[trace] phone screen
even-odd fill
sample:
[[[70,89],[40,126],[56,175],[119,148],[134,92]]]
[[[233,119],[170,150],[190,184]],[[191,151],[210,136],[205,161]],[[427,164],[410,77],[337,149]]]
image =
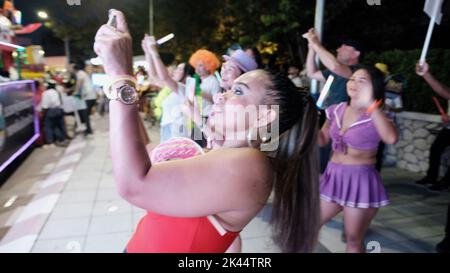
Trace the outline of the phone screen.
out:
[[[114,28],[117,28],[117,22],[116,15],[111,15],[113,16],[109,16],[109,19],[107,25],[108,25]]]

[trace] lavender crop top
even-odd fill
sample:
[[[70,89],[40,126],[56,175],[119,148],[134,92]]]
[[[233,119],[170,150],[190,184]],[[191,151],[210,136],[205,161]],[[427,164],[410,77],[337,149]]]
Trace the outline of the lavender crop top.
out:
[[[341,135],[341,130],[343,122],[343,116],[348,104],[344,101],[343,103],[332,105],[326,109],[326,115],[331,124],[329,132],[331,137],[333,150],[345,154],[347,153],[347,147],[359,150],[370,151],[377,150],[381,138],[372,121],[371,117],[366,113],[360,116],[358,120],[354,123]]]

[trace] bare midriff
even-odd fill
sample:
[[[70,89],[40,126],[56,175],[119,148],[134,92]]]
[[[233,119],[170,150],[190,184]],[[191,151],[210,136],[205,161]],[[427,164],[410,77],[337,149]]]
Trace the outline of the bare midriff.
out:
[[[372,151],[367,151],[355,149],[348,147],[347,148],[347,152],[346,154],[335,151],[332,152],[333,154],[331,158],[331,162],[339,164],[358,165],[374,165],[376,162],[376,156],[377,152],[376,150]]]

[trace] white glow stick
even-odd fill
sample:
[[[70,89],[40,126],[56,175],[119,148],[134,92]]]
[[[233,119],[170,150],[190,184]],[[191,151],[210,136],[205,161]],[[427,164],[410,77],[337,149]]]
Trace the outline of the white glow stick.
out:
[[[222,83],[222,79],[220,75],[216,70],[214,74],[215,74],[215,76],[219,82],[220,85]]]
[[[176,36],[172,33],[169,34],[158,40],[155,42],[159,45],[161,45],[170,40],[174,38]]]
[[[186,80],[186,94],[189,101],[194,102],[195,97],[196,81],[195,79],[191,77],[187,77]]]
[[[21,46],[5,42],[1,41],[0,40],[0,45],[3,45],[14,48],[21,50],[25,50],[25,48]]]
[[[318,108],[322,109],[323,105],[324,102],[327,97],[331,86],[334,80],[334,76],[330,75],[327,80],[324,87],[320,93],[319,99],[318,100],[316,104],[316,105]]]
[[[422,65],[425,63],[426,56],[428,51],[433,31],[436,21],[437,16],[439,11],[439,7],[442,5],[442,1],[435,0],[435,5],[433,9],[433,15],[431,19],[427,33],[427,34],[424,45],[421,55],[420,59],[419,64]]]

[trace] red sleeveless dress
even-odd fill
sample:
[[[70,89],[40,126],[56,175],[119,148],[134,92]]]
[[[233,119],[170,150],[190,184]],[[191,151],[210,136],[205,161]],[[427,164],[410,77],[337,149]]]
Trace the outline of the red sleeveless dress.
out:
[[[139,223],[135,232],[128,244],[126,249],[128,253],[199,253],[224,253],[239,234],[239,232],[227,232],[222,236],[207,217],[185,218],[169,217],[149,212]]]
[[[200,217],[186,218],[166,216],[151,212],[142,218],[126,248],[126,253],[222,253],[226,251],[240,232],[229,232],[223,229],[214,217]],[[203,154],[203,149],[190,139],[182,138],[175,138],[160,144],[151,152],[152,165],[162,161],[173,160],[179,160]]]

